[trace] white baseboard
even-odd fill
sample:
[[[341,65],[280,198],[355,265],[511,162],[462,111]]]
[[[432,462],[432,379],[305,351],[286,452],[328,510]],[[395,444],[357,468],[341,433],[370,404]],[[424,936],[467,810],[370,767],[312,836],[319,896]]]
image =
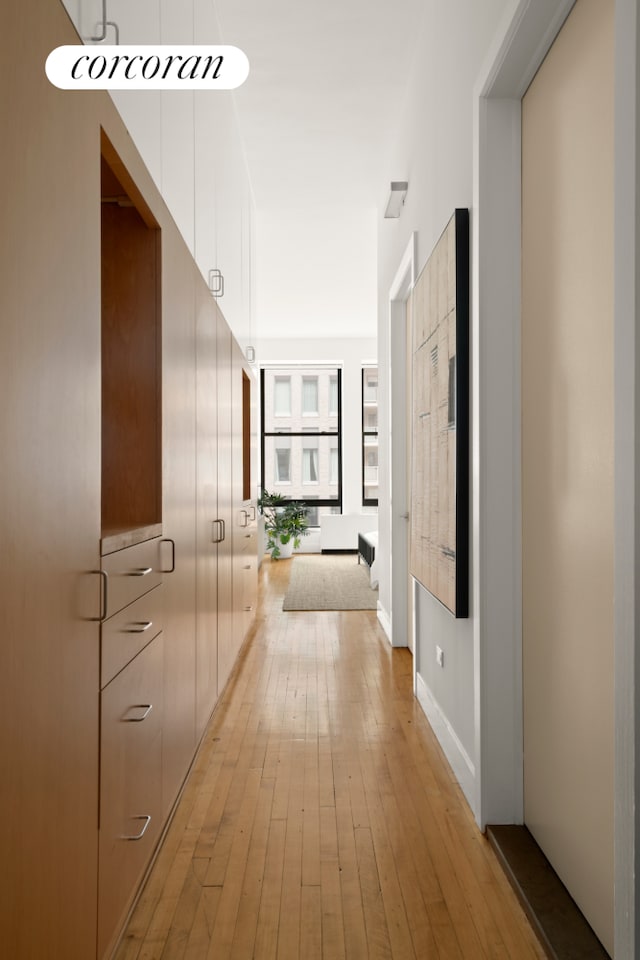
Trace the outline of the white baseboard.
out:
[[[434,698],[420,674],[416,674],[416,696],[438,740],[470,807],[475,815],[475,766],[437,702]]]
[[[390,643],[392,642],[392,632],[390,616],[378,600],[377,605],[377,617]]]

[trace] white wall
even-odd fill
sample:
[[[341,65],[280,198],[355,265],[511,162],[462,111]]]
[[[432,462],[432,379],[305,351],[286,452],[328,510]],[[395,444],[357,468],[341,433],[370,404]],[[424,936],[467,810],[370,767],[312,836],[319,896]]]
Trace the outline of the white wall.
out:
[[[497,28],[509,4],[507,0],[452,0],[446,4],[429,0],[419,55],[399,129],[389,138],[393,144],[380,193],[378,275],[379,314],[378,327],[381,396],[388,393],[389,290],[413,230],[417,232],[417,272],[421,271],[438,238],[456,207],[473,207],[473,89]],[[422,588],[418,588],[416,611],[417,694],[428,711],[472,808],[477,814],[476,777],[474,620],[478,613],[472,608],[468,620],[456,620]],[[389,612],[391,600],[389,568],[389,513],[380,510],[380,605]],[[409,189],[400,219],[382,220],[390,180],[408,180]],[[389,492],[388,410],[382,408],[380,416],[380,499],[383,503]],[[435,643],[444,649],[444,669],[436,664]]]
[[[375,512],[375,508],[363,508],[362,503],[362,476],[361,453],[362,431],[361,408],[361,367],[376,360],[377,346],[375,337],[364,338],[271,338],[258,340],[256,366],[280,365],[329,364],[342,368],[342,406],[343,414],[342,433],[343,455],[343,514]]]

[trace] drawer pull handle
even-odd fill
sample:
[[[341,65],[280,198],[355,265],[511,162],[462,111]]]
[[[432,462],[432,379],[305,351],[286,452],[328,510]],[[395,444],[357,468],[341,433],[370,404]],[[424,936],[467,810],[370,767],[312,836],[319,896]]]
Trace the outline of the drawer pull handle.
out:
[[[250,604],[249,606],[245,606],[244,610],[246,611],[244,612],[251,612],[253,608],[252,607]]]
[[[150,574],[154,571],[152,567],[146,567],[144,568],[137,568],[128,572],[127,575],[130,576],[142,577]]]
[[[247,527],[249,524],[250,518],[249,514],[246,510],[242,510],[241,509],[240,514],[244,515],[244,523],[240,523],[241,528],[242,527]]]
[[[96,618],[89,618],[93,621],[102,623],[106,620],[108,611],[108,575],[106,571],[102,570],[91,571],[101,577],[100,605],[99,616]]]
[[[252,522],[256,520],[256,507],[252,505],[250,508],[251,513],[251,517],[250,518]]]
[[[171,544],[172,552],[170,569],[166,570],[162,569],[161,573],[172,573],[175,571],[176,561],[176,545],[174,540],[170,538],[165,538],[161,540],[160,539],[160,543],[167,543]]]
[[[127,712],[122,718],[122,722],[129,722],[138,723],[144,721],[153,708],[153,704],[137,704],[131,706]],[[140,716],[129,716],[128,713],[132,710],[144,710],[143,714]]]
[[[137,634],[146,632],[152,625],[153,621],[136,621],[138,622],[133,622],[122,631],[126,633],[132,633]]]
[[[251,564],[246,564],[248,565],[244,565],[244,569],[246,570],[250,570],[251,568]]]
[[[127,841],[138,841],[143,837],[151,821],[151,815],[143,815],[131,817],[131,820],[144,821],[142,828],[138,834],[132,835],[122,835],[120,839]]]

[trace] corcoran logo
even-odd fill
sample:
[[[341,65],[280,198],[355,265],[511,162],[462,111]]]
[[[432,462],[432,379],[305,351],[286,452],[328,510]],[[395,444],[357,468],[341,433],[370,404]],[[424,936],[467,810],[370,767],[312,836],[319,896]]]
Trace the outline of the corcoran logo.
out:
[[[87,46],[59,46],[48,55],[45,67],[47,77],[52,84],[61,89],[172,89],[226,90],[238,88],[246,79],[249,72],[249,61],[243,51],[236,47],[224,45],[209,46],[201,45],[113,45]]]

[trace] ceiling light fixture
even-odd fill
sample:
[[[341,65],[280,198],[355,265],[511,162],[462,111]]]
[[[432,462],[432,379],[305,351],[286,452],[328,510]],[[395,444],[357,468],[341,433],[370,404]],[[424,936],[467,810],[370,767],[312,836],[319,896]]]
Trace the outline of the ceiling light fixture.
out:
[[[390,196],[384,216],[384,219],[399,218],[404,204],[406,195],[408,188],[408,182],[404,181],[393,181],[390,185],[391,191]]]

